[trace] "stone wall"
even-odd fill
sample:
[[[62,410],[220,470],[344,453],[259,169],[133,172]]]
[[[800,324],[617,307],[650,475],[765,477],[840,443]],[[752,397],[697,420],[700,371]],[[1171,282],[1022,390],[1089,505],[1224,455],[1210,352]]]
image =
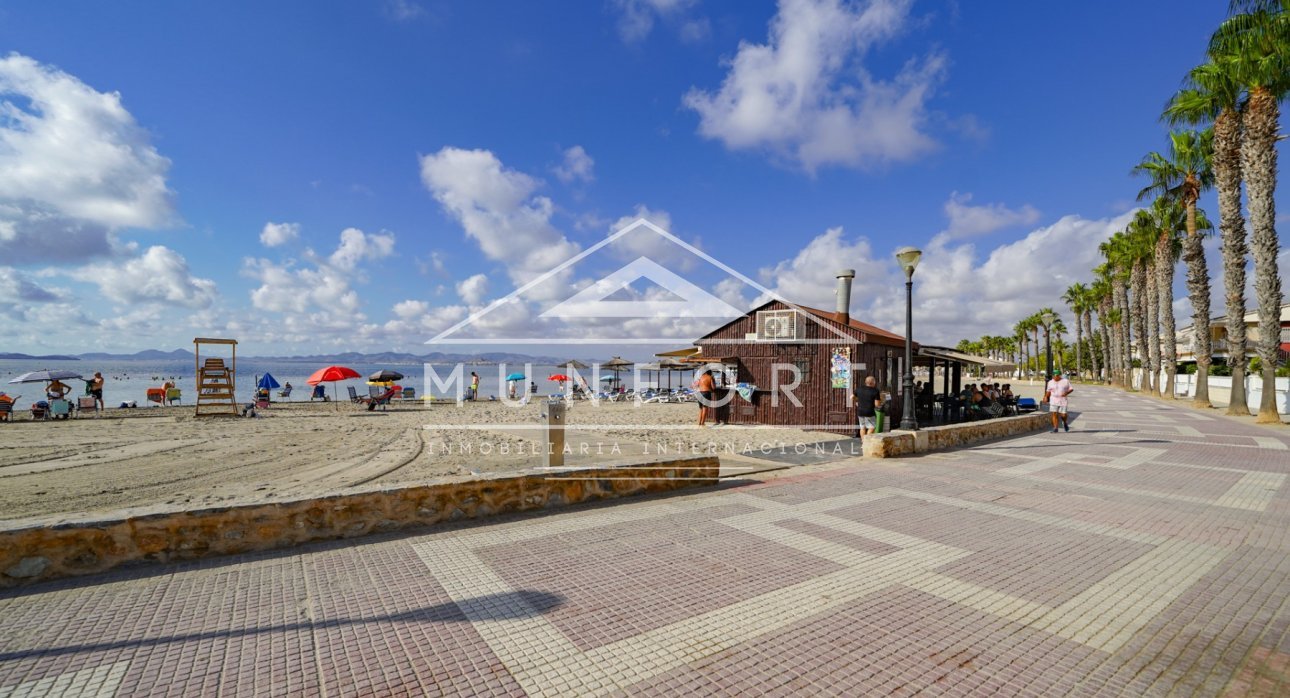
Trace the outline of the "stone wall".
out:
[[[519,474],[486,476],[470,481],[394,487],[367,486],[325,496],[187,511],[161,508],[134,509],[72,518],[0,522],[0,587],[11,587],[50,579],[101,572],[123,564],[142,561],[167,562],[288,547],[310,541],[344,538],[507,513],[554,508],[584,502],[716,484],[719,468],[718,458],[707,456],[644,464],[523,471]]]
[[[863,452],[866,457],[886,458],[946,449],[1022,434],[1051,429],[1050,415],[1044,411],[1028,414],[964,423],[923,428],[916,431],[893,431],[864,437]]]

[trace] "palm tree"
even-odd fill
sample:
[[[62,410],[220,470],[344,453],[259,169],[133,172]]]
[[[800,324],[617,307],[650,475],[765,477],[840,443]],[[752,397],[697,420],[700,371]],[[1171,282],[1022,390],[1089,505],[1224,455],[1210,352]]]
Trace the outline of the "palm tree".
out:
[[[1133,313],[1130,305],[1129,284],[1132,267],[1132,257],[1125,232],[1121,231],[1116,233],[1099,246],[1099,250],[1107,260],[1111,285],[1113,307],[1119,311],[1120,322],[1115,323],[1118,362],[1116,366],[1122,388],[1131,389],[1131,320]]]
[[[1013,329],[1015,342],[1018,349],[1019,355],[1017,364],[1018,368],[1017,379],[1023,378],[1026,366],[1028,345],[1027,340],[1029,332],[1029,327],[1024,319],[1015,325]]]
[[[1081,295],[1080,305],[1083,317],[1077,317],[1077,323],[1083,321],[1084,333],[1088,347],[1089,368],[1092,376],[1096,379],[1100,377],[1099,354],[1096,345],[1096,335],[1092,323],[1092,313],[1096,303],[1094,288],[1085,286]]]
[[[1075,345],[1076,357],[1076,371],[1082,371],[1082,353],[1083,331],[1081,320],[1084,311],[1088,293],[1088,287],[1082,283],[1075,283],[1068,288],[1062,298],[1071,308],[1076,320],[1076,341]]]
[[[1279,244],[1275,227],[1276,219],[1274,196],[1276,187],[1279,102],[1290,90],[1290,2],[1272,2],[1268,0],[1237,0],[1232,8],[1250,11],[1230,18],[1216,31],[1209,48],[1219,64],[1247,93],[1242,117],[1241,170],[1246,182],[1259,319],[1259,339],[1257,347],[1263,377],[1263,394],[1257,419],[1260,423],[1280,423],[1275,394],[1275,375],[1280,333],[1280,309],[1282,297],[1277,261]]]
[[[1180,254],[1179,234],[1185,230],[1185,214],[1180,204],[1161,198],[1154,202],[1149,210],[1152,228],[1157,232],[1154,251],[1159,322],[1164,344],[1161,348],[1161,367],[1165,369],[1164,397],[1174,400],[1177,363],[1176,325],[1173,310],[1173,290],[1174,269]]]
[[[1095,301],[1098,314],[1102,354],[1102,363],[1106,382],[1114,384],[1116,381],[1114,368],[1117,364],[1114,358],[1110,329],[1111,325],[1108,315],[1111,308],[1112,296],[1109,266],[1104,264],[1094,270],[1096,277],[1090,291]]]
[[[1164,113],[1164,119],[1173,124],[1200,125],[1212,121],[1214,133],[1212,163],[1218,200],[1224,276],[1228,365],[1231,369],[1232,387],[1227,415],[1249,415],[1245,384],[1246,359],[1245,290],[1248,247],[1246,242],[1245,223],[1241,208],[1241,143],[1240,86],[1223,67],[1212,61],[1190,70],[1186,81],[1187,87],[1172,98]]]
[[[1208,375],[1212,360],[1210,326],[1210,300],[1209,277],[1202,242],[1202,234],[1197,225],[1197,202],[1201,192],[1213,185],[1213,175],[1209,162],[1212,147],[1213,131],[1207,130],[1202,132],[1178,131],[1171,133],[1169,157],[1157,152],[1150,152],[1132,172],[1149,176],[1150,184],[1139,192],[1139,200],[1158,195],[1181,202],[1184,207],[1187,233],[1183,243],[1182,256],[1188,267],[1187,281],[1189,296],[1193,309],[1193,350],[1197,363],[1197,390],[1193,405],[1200,407],[1211,407],[1208,388]]]

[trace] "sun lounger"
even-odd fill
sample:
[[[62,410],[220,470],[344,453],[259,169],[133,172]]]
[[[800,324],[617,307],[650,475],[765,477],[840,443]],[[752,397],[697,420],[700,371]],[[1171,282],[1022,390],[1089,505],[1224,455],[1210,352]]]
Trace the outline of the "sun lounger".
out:
[[[358,396],[356,388],[352,386],[347,386],[347,390],[349,398],[351,402],[361,402],[361,398]],[[371,391],[369,388],[369,394]]]
[[[279,392],[279,396],[285,398],[289,399],[293,388],[292,386],[288,386]]]
[[[173,404],[181,402],[182,393],[181,389],[172,387],[166,390],[166,404]]]
[[[314,388],[310,398],[311,401],[316,400],[322,400],[327,401],[327,398],[324,385],[320,383],[314,387]]]
[[[163,388],[148,388],[146,391],[146,401],[160,405],[164,404],[166,395],[166,390]]]
[[[32,404],[31,411],[33,419],[48,419],[49,413],[49,401],[42,400]]]
[[[97,402],[95,398],[91,396],[82,396],[78,398],[77,407],[77,413],[78,417],[87,410],[97,412]]]
[[[7,396],[0,398],[0,421],[12,421],[12,415],[14,403],[22,396],[20,395],[11,397]]]
[[[416,395],[415,388],[404,388],[401,395],[402,399],[409,400],[415,399]]]

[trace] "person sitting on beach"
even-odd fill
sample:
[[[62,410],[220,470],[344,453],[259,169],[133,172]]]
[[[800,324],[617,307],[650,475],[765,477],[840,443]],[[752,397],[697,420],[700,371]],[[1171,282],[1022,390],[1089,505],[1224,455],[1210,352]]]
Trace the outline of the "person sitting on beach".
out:
[[[12,406],[16,399],[3,392],[0,392],[0,403],[5,403],[8,408],[0,412],[0,421],[11,421]]]
[[[360,397],[358,402],[362,404],[367,404],[367,411],[374,411],[376,406],[383,403],[388,403],[391,398],[401,391],[401,387],[391,386],[383,393],[376,396],[368,396]]]
[[[1006,399],[1011,399],[1015,397],[1015,396],[1011,388],[1010,384],[1004,384],[1001,391],[1002,397]]]
[[[49,400],[63,399],[64,397],[70,390],[69,386],[57,380],[53,380],[47,388],[47,396]]]

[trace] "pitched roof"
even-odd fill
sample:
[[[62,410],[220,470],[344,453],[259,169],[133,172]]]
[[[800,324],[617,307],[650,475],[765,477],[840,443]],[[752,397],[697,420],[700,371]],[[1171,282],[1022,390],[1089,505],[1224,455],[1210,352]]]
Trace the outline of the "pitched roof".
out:
[[[850,328],[861,331],[871,339],[877,338],[877,343],[896,343],[903,346],[905,338],[902,336],[870,324],[859,321],[851,317],[848,324]],[[796,307],[817,317],[832,322],[836,322],[834,312],[797,304]]]

